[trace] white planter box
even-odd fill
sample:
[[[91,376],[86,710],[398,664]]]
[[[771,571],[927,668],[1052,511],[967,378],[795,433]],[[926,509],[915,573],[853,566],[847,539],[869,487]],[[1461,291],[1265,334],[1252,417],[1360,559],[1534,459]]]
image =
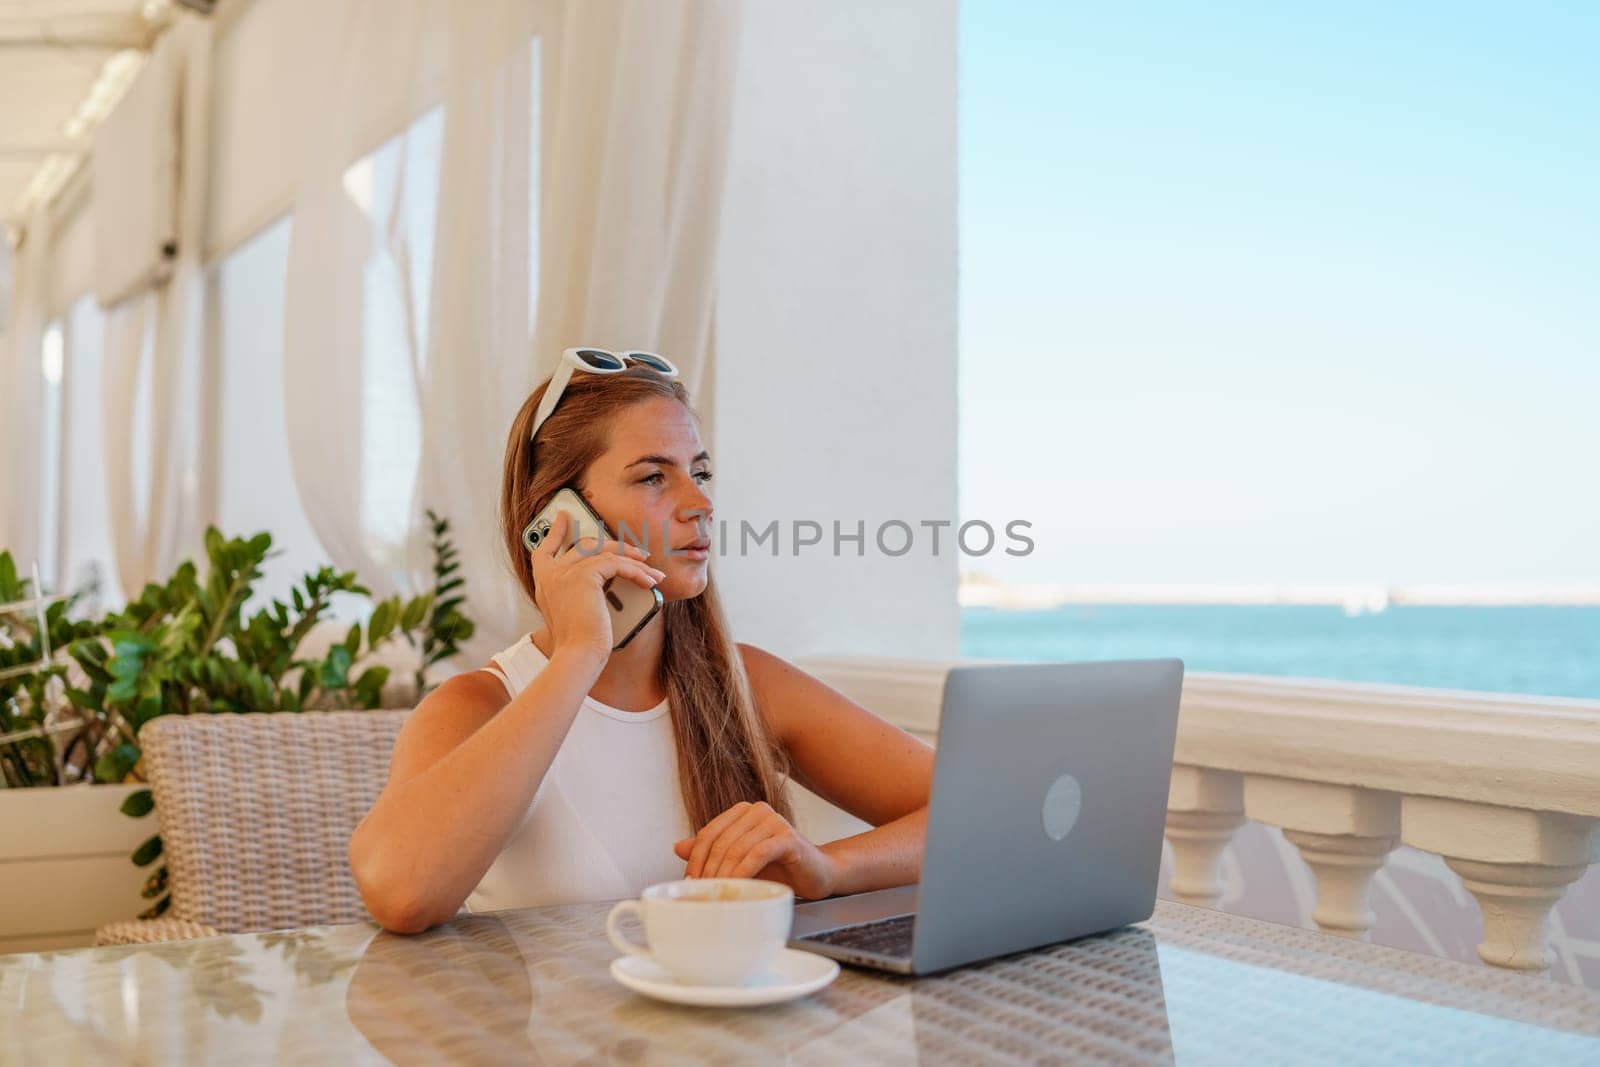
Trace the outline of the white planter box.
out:
[[[16,789],[0,789],[0,954],[91,945],[95,929],[109,922],[132,919],[150,904],[139,893],[154,866],[140,869],[131,862],[130,854],[159,828],[154,814],[134,820],[118,810],[127,796],[146,786],[135,784]]]

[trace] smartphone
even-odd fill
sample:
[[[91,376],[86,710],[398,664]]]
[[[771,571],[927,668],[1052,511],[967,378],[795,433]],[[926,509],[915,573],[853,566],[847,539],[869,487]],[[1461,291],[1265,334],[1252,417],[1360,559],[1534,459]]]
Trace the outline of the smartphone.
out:
[[[522,537],[523,544],[530,552],[537,549],[549,534],[556,515],[564,511],[568,516],[574,542],[590,536],[608,542],[615,540],[602,521],[587,504],[576,490],[569,486],[557,491],[550,502],[525,527]],[[612,577],[603,586],[604,597],[611,612],[613,635],[622,635],[614,646],[614,650],[623,648],[662,607],[663,597],[658,588],[644,588],[628,578]]]

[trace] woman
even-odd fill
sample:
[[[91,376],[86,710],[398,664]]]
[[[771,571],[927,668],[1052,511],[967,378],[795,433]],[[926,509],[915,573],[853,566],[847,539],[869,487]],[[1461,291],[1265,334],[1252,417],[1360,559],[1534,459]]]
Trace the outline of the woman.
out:
[[[349,843],[352,871],[369,911],[388,931],[417,933],[459,912],[633,896],[650,883],[686,877],[759,877],[787,883],[804,900],[910,883],[919,877],[933,750],[773,654],[733,641],[709,571],[709,538],[712,472],[686,392],[668,362],[659,371],[632,359],[618,373],[558,373],[524,401],[509,434],[501,491],[501,530],[519,581],[542,614],[543,626],[494,657],[491,666],[452,677],[427,696],[409,718],[396,742],[388,783]],[[536,552],[522,547],[521,530],[562,486],[571,484],[611,530],[648,531],[644,546],[572,542],[562,515]],[[783,788],[789,777],[876,828],[820,846],[796,832]],[[664,606],[624,648],[616,650],[601,586],[610,578],[660,588]]]

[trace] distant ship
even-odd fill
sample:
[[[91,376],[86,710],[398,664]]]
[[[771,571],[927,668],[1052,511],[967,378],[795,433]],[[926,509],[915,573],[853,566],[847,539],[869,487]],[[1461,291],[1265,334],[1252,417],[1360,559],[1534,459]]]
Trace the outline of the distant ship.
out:
[[[1342,605],[1344,615],[1348,617],[1383,613],[1390,605],[1390,594],[1387,587],[1375,587],[1368,589],[1352,589],[1347,592]]]

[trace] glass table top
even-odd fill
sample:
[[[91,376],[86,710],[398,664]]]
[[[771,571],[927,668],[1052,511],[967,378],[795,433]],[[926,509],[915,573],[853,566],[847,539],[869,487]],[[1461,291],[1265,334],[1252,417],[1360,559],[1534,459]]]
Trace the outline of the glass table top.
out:
[[[661,1003],[629,992],[611,979],[604,921],[610,904],[584,904],[460,917],[421,936],[394,936],[366,923],[168,943],[0,957],[0,1063],[314,1062],[767,1063],[1115,1062],[1120,1063],[1600,1063],[1600,996],[1578,988],[1163,902],[1151,920],[1122,930],[917,979],[846,968],[830,987],[799,1001],[756,1009],[694,1008]]]

